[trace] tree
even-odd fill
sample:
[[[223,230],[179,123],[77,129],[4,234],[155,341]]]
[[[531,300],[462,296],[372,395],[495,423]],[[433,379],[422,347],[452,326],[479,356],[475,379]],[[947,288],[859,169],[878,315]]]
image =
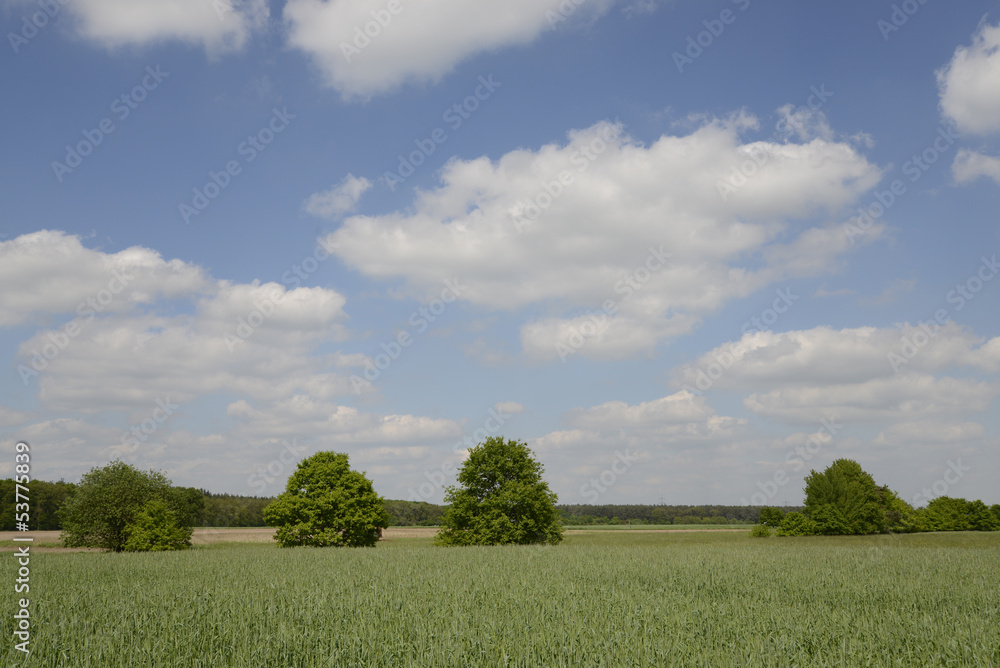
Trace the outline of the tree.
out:
[[[562,525],[556,506],[557,497],[542,478],[543,469],[525,443],[500,437],[492,437],[471,449],[457,476],[460,486],[448,487],[444,501],[450,505],[442,518],[442,527],[434,541],[441,545],[557,544],[563,537]]]
[[[926,531],[967,531],[972,529],[967,506],[968,502],[964,499],[941,496],[930,501],[926,507],[921,510],[921,528]]]
[[[912,506],[903,500],[887,486],[882,486],[877,489],[877,493],[884,511],[888,532],[895,533],[912,532],[917,530],[915,522],[915,512]]]
[[[819,530],[825,533],[870,534],[885,532],[888,527],[886,512],[874,480],[856,461],[845,459],[835,460],[822,474],[812,470],[806,480],[806,497],[805,504],[806,514],[817,522]],[[830,507],[820,511],[825,505]]]
[[[186,549],[191,547],[192,530],[190,526],[184,526],[179,520],[177,515],[164,500],[155,498],[143,505],[127,528],[128,538],[122,548],[126,551],[160,551]]]
[[[83,476],[74,493],[66,499],[60,511],[63,529],[62,538],[65,545],[71,547],[98,547],[113,551],[123,551],[129,536],[129,527],[134,524],[138,514],[148,502],[157,499],[168,505],[174,497],[169,481],[162,472],[152,470],[143,472],[117,459],[103,468],[96,467]]]
[[[779,526],[786,513],[779,508],[766,506],[761,508],[759,516],[759,523],[764,526],[775,527]]]
[[[784,517],[776,533],[779,536],[793,536],[814,535],[818,533],[817,523],[803,514],[798,512],[789,512]]]
[[[275,537],[280,547],[303,546],[331,546],[372,547],[376,545],[381,529],[389,526],[389,516],[384,506],[384,500],[375,492],[371,482],[365,475],[349,468],[348,455],[334,452],[319,452],[300,462],[288,480],[286,491],[264,509],[264,518],[268,525],[278,527]]]

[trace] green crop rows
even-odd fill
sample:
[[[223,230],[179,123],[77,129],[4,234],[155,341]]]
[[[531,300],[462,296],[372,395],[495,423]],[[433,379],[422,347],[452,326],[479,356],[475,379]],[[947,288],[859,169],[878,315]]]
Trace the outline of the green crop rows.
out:
[[[33,553],[31,586],[32,654],[27,660],[13,649],[11,614],[3,614],[2,666],[337,666],[1000,666],[1000,534],[929,534],[873,537],[750,539],[746,533],[630,534],[604,532],[571,536],[557,547],[437,548],[420,539],[402,539],[370,549],[279,549],[266,545],[223,545],[184,552],[139,554]],[[4,580],[13,584],[17,561],[8,552],[0,555]]]

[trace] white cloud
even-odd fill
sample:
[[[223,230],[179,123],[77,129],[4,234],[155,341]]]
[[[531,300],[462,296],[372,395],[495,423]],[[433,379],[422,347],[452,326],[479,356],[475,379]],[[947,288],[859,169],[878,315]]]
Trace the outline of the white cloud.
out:
[[[790,103],[777,109],[780,119],[777,126],[795,133],[800,142],[805,142],[817,138],[833,142],[834,134],[825,115],[822,111],[802,107],[796,108]]]
[[[897,423],[880,432],[872,443],[879,446],[911,446],[916,444],[933,443],[948,444],[980,439],[986,437],[986,431],[983,425],[975,422],[939,421],[919,420],[918,421]]]
[[[289,0],[284,9],[284,18],[289,30],[289,43],[311,56],[324,75],[326,82],[347,97],[366,97],[387,91],[405,82],[435,82],[460,63],[479,53],[532,42],[551,25],[562,25],[560,5],[574,7],[566,15],[579,13],[591,16],[602,13],[613,3],[609,0],[583,0],[575,3],[564,0],[440,0],[430,3],[415,3],[409,0]]]
[[[962,149],[957,154],[952,167],[953,175],[956,182],[962,184],[970,182],[982,177],[991,178],[1000,185],[1000,158],[995,157],[967,149]]]
[[[303,206],[306,212],[312,215],[324,218],[335,219],[353,210],[364,193],[371,188],[372,184],[368,179],[356,177],[352,174],[348,174],[341,183],[325,191],[313,194],[306,201]]]
[[[358,362],[337,354],[319,359],[310,356],[318,342],[345,338],[344,297],[332,290],[316,287],[289,289],[277,283],[234,284],[209,278],[202,269],[177,260],[165,261],[152,250],[137,247],[111,254],[83,247],[79,238],[45,230],[0,243],[0,277],[7,288],[0,295],[0,323],[9,325],[55,320],[21,343],[17,354],[18,372],[26,383],[37,380],[41,402],[48,409],[93,413],[114,409],[129,410],[150,406],[160,397],[185,402],[209,392],[230,391],[254,397],[282,396],[297,390],[308,390],[324,397],[349,392],[345,373],[317,372],[317,368],[344,368]],[[179,314],[162,315],[159,300],[172,299]]]
[[[43,230],[0,243],[0,283],[5,287],[0,293],[0,327],[33,322],[52,314],[80,314],[130,311],[138,305],[151,303],[160,297],[173,298],[210,289],[210,283],[200,268],[178,260],[164,261],[158,253],[142,247],[132,247],[113,254],[85,248],[77,237],[58,231]]]
[[[1000,26],[984,24],[974,36],[971,45],[959,47],[948,65],[938,71],[937,75],[942,109],[945,116],[955,122],[960,131],[976,134],[985,134],[1000,131]]]
[[[805,144],[756,144],[773,156],[735,195],[723,200],[717,186],[748,155],[738,133],[755,121],[740,115],[725,121],[709,121],[686,136],[663,136],[648,147],[624,135],[620,127],[602,123],[570,134],[568,143],[512,151],[497,159],[452,160],[443,168],[440,188],[418,192],[411,209],[378,216],[351,216],[323,244],[362,274],[375,278],[403,277],[412,293],[429,294],[445,277],[459,277],[467,286],[460,298],[490,308],[508,309],[552,301],[551,316],[526,324],[520,335],[525,350],[535,357],[555,358],[554,341],[585,321],[586,313],[613,299],[616,312],[608,331],[591,338],[581,351],[585,355],[620,357],[651,350],[658,341],[690,331],[705,314],[785,277],[811,275],[837,269],[840,256],[851,248],[838,225],[800,228],[795,219],[831,216],[877,182],[881,172],[849,146],[815,139]]]
[[[675,384],[700,389],[753,390],[743,404],[756,414],[789,423],[810,423],[829,416],[845,421],[898,420],[912,421],[927,416],[947,418],[986,410],[1000,390],[999,384],[967,378],[954,378],[936,375],[963,366],[990,372],[1000,364],[1000,338],[986,342],[953,323],[946,324],[929,337],[923,328],[907,325],[893,329],[864,328],[837,330],[825,327],[777,334],[769,331],[746,334],[738,343],[720,346],[691,363],[673,370]],[[922,342],[921,347],[907,348],[914,340]],[[893,364],[890,353],[905,361]]]
[[[684,489],[690,500],[708,494],[717,498],[726,493],[724,475],[708,476],[708,469],[738,475],[738,467],[733,463],[719,462],[725,450],[742,438],[747,427],[747,420],[717,415],[704,398],[684,391],[635,405],[620,401],[613,401],[589,408],[573,409],[563,418],[567,428],[531,440],[529,444],[546,467],[546,478],[558,493],[562,503],[652,502],[648,495],[649,488]]]
[[[499,402],[494,405],[494,410],[499,413],[514,414],[522,413],[525,409],[523,405],[517,402],[509,401],[504,402]]]
[[[177,40],[202,45],[210,54],[242,48],[252,33],[266,24],[269,14],[268,3],[264,0],[74,0],[65,6],[77,17],[76,30],[82,37],[109,47],[129,45],[142,45],[170,40]]]

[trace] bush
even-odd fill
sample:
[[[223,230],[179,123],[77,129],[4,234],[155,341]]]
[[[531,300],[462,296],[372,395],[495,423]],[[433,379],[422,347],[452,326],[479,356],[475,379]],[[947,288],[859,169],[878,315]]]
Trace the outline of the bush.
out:
[[[492,437],[471,449],[458,474],[459,487],[448,487],[444,502],[452,504],[445,512],[441,528],[434,541],[440,545],[479,545],[559,543],[563,536],[562,522],[555,506],[557,498],[542,478],[543,467],[536,461],[525,443],[500,437]]]
[[[95,468],[83,476],[74,493],[64,502],[60,512],[63,527],[62,540],[67,547],[96,547],[114,551],[123,551],[129,538],[130,527],[134,526],[139,514],[149,501],[160,500],[177,514],[171,502],[179,499],[184,495],[172,491],[169,480],[160,472],[153,471],[143,472],[121,461],[115,461],[102,468]],[[188,526],[185,515],[174,516],[179,526]]]
[[[123,547],[124,551],[161,551],[187,549],[191,547],[192,528],[181,526],[175,512],[170,509],[166,502],[160,499],[154,499],[147,502],[136,515],[134,521],[127,526],[128,538]]]
[[[775,527],[779,526],[785,514],[780,508],[764,506],[760,509],[759,516],[759,523],[764,526]]]
[[[795,536],[814,535],[818,533],[817,523],[799,512],[791,512],[786,514],[777,531],[777,536]]]
[[[769,527],[763,524],[758,524],[753,526],[750,532],[750,537],[769,537],[772,535]]]
[[[319,452],[299,463],[297,469],[289,478],[285,492],[264,509],[264,518],[268,525],[278,527],[274,537],[281,547],[304,546],[324,547],[329,546],[372,547],[376,545],[381,529],[388,527],[389,517],[382,498],[375,493],[371,481],[362,473],[350,470],[346,453]]]

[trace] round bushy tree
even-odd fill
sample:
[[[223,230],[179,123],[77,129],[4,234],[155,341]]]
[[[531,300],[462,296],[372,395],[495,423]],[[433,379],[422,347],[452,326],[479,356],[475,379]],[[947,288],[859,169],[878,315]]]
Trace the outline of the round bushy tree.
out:
[[[889,526],[879,489],[871,475],[865,472],[856,461],[845,459],[837,459],[823,472],[811,471],[806,480],[805,512],[818,523],[823,520],[823,533],[869,534],[885,532]]]
[[[542,478],[543,468],[525,443],[500,437],[492,437],[469,450],[468,457],[458,472],[458,486],[449,487],[445,494],[446,509],[436,541],[440,545],[557,544],[563,537],[562,525],[556,506],[557,497]]]
[[[154,471],[143,472],[121,461],[117,460],[102,468],[96,467],[82,477],[81,482],[59,510],[62,523],[62,539],[65,545],[71,547],[96,547],[122,552],[129,537],[129,528],[145,504],[155,498],[169,503],[175,496],[168,480],[162,472]]]
[[[281,547],[302,546],[349,546],[353,547],[374,546],[377,542],[381,529],[388,527],[389,516],[384,506],[384,500],[375,492],[371,482],[364,474],[349,469],[348,455],[334,452],[319,452],[299,463],[297,469],[289,478],[285,492],[264,509],[264,518],[267,525],[277,527],[275,538]]]

